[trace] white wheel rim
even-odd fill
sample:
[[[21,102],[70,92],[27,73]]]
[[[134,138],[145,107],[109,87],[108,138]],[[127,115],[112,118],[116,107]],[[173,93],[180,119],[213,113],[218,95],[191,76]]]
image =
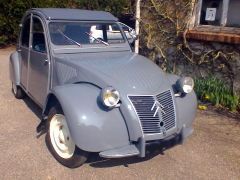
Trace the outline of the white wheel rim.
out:
[[[68,159],[72,157],[74,153],[75,149],[75,145],[70,135],[69,131],[65,118],[65,116],[60,114],[57,114],[53,116],[50,122],[50,139],[54,149],[59,156],[65,159]]]

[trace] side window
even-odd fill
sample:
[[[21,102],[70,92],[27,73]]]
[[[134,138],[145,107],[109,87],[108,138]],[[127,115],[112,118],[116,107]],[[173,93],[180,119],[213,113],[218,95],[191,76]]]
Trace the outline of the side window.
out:
[[[21,37],[21,45],[25,47],[29,47],[29,43],[30,31],[30,18],[28,18],[23,24],[22,32]]]
[[[36,18],[37,17],[33,17],[33,21],[32,36],[32,49],[35,51],[39,52],[46,53],[46,45],[45,40],[43,27],[41,22],[40,19]]]
[[[104,25],[96,25],[96,30],[103,30],[105,28]],[[107,26],[106,28],[107,32],[109,30],[109,26]]]
[[[130,31],[129,27],[125,26],[126,25],[121,24],[123,31]]]
[[[113,31],[120,31],[120,30],[117,24],[113,24],[112,26],[111,24],[112,30]]]

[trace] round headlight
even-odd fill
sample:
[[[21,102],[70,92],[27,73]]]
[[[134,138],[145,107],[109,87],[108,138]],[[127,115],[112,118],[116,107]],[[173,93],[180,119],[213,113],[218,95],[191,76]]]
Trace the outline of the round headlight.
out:
[[[178,89],[179,87],[180,91],[187,94],[192,92],[194,87],[194,80],[190,77],[184,77],[180,79],[179,79],[177,83],[178,85]]]
[[[103,102],[104,105],[108,107],[113,107],[117,105],[120,99],[120,95],[118,91],[112,87],[106,87],[108,88],[104,88],[101,93],[101,98]]]

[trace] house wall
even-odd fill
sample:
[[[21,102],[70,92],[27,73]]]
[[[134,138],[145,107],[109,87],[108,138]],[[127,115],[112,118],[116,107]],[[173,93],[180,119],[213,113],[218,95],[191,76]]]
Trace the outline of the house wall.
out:
[[[224,81],[228,86],[232,88],[235,93],[240,94],[240,45],[224,43],[185,39],[185,31],[192,19],[193,15],[193,9],[196,1],[188,0],[190,1],[182,0],[170,1],[152,0],[142,1],[141,26],[140,47],[141,48],[140,53],[147,56],[164,70],[168,72],[175,73],[179,75],[188,75],[196,78],[198,77],[215,76]],[[240,11],[236,12],[235,16],[240,17]]]

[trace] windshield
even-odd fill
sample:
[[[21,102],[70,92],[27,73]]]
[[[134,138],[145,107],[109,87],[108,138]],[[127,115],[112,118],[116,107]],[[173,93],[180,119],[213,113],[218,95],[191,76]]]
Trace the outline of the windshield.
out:
[[[55,45],[76,45],[80,47],[83,45],[89,45],[100,44],[104,46],[108,46],[112,44],[117,44],[126,42],[125,41],[125,40],[120,29],[118,24],[116,23],[110,23],[88,22],[51,22],[49,25],[49,29],[52,43]]]

